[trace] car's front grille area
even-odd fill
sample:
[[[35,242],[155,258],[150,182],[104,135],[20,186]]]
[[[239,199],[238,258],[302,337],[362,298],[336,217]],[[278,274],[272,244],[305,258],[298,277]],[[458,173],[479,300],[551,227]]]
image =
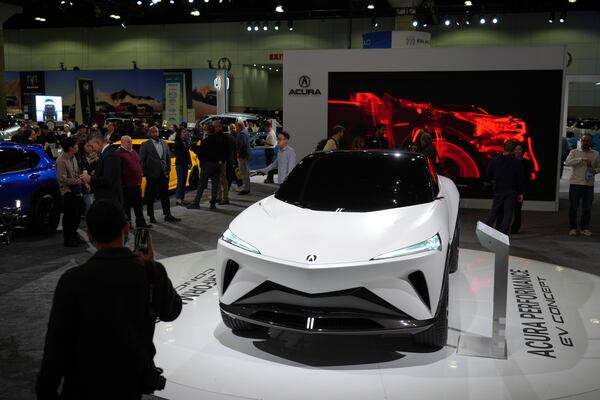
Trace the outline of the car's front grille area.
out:
[[[290,310],[280,309],[276,311],[271,311],[263,310],[252,314],[252,318],[262,321],[299,330],[311,330],[344,331],[379,330],[385,327],[372,318],[365,317],[340,316],[312,314],[310,310],[304,310],[306,314],[295,313]],[[314,317],[307,317],[304,315],[318,315]]]

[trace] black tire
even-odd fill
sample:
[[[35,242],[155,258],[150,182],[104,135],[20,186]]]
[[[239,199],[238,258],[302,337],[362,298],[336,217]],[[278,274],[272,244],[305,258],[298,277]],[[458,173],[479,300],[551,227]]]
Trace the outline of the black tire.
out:
[[[460,236],[460,227],[458,218],[456,224],[455,233],[451,245],[449,267],[449,273],[455,273],[458,269],[459,246]]]
[[[198,167],[194,167],[190,175],[188,188],[191,189],[197,189],[199,181],[199,171]]]
[[[442,295],[440,307],[439,306],[437,321],[431,327],[426,330],[414,335],[413,338],[414,343],[437,349],[444,347],[447,343],[448,333],[448,292],[449,294],[448,285],[448,275],[446,276],[444,291]]]
[[[222,319],[225,325],[229,328],[236,331],[250,331],[254,330],[258,328],[258,326],[247,322],[242,320],[237,319],[228,315],[228,314],[221,310]]]
[[[41,234],[49,234],[55,231],[60,221],[60,199],[57,194],[45,193],[36,197],[33,203],[29,226],[34,233]]]

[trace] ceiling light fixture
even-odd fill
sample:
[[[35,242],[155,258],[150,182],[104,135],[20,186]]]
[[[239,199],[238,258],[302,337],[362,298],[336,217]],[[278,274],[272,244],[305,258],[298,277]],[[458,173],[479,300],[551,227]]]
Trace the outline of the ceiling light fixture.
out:
[[[481,25],[482,23],[482,25],[486,23],[486,19],[484,15],[481,15],[480,19],[479,21]]]
[[[118,14],[110,14],[110,18],[116,19],[117,20],[121,18],[122,17]]]
[[[569,3],[576,3],[577,0],[569,0]]]
[[[497,16],[495,14],[492,19],[492,23],[495,24],[497,24],[499,20]]]
[[[193,16],[196,17],[200,16],[200,11],[196,9],[191,9],[193,10],[189,13]]]
[[[465,23],[466,25],[470,25],[472,21],[472,16],[471,14],[467,14],[467,16],[465,18]]]
[[[473,6],[473,4],[471,0],[465,0],[464,5],[467,6]]]
[[[278,4],[275,8],[275,11],[279,13],[283,13],[284,11],[283,5],[282,4]]]
[[[249,33],[250,32],[252,31],[252,27],[250,22],[249,21],[246,25],[246,29]]]
[[[417,26],[418,28],[419,23],[418,19],[415,17],[413,17],[412,24],[412,26],[416,28]]]
[[[372,17],[371,22],[371,24],[373,28],[377,28],[378,27],[378,23],[375,17]]]
[[[444,22],[445,27],[446,26],[449,26],[451,22],[449,18],[446,18]]]
[[[127,29],[127,25],[125,21],[123,21],[121,22],[121,26],[123,29]]]
[[[142,5],[142,1],[140,0],[138,0],[137,3],[138,6],[141,6]]]
[[[293,20],[289,20],[288,23],[288,29],[289,31],[293,31],[294,29],[294,25]]]
[[[280,27],[280,21],[276,21],[274,28],[277,32],[278,31]]]
[[[35,17],[35,20],[41,22],[46,22],[46,18],[42,17]]]
[[[560,23],[564,23],[565,22],[567,18],[566,15],[566,11],[562,11],[560,15],[559,21]]]
[[[367,8],[371,10],[374,9],[375,9],[375,7],[374,2],[369,2],[367,6]]]
[[[268,23],[266,20],[263,24],[263,31],[268,31]]]
[[[259,30],[259,26],[258,23],[255,23],[254,26],[254,31],[258,31]]]
[[[551,25],[554,22],[556,15],[554,11],[552,13],[551,11],[548,21]]]
[[[459,17],[456,22],[457,27],[458,26],[461,26],[463,22],[463,21],[462,17]]]

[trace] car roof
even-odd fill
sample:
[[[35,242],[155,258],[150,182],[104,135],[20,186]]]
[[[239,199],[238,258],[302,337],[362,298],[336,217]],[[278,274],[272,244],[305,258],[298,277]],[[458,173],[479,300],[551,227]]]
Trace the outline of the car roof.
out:
[[[420,153],[409,151],[392,149],[388,150],[366,149],[364,150],[343,150],[321,151],[314,152],[309,155],[320,158],[323,157],[338,157],[336,156],[354,157],[358,158],[372,156],[384,158],[389,158],[393,157],[425,159],[424,155]]]
[[[256,119],[264,118],[261,116],[256,114],[238,113],[227,113],[225,114],[215,114],[207,116],[205,119],[217,117],[238,117],[253,118],[258,118]]]

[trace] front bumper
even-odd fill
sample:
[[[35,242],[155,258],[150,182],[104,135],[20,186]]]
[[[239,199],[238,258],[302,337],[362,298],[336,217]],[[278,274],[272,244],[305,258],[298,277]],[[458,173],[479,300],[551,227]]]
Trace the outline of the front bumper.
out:
[[[316,265],[290,262],[248,252],[219,240],[217,251],[217,279],[221,310],[232,317],[257,325],[307,333],[334,334],[419,333],[435,323],[446,272],[446,245],[439,251],[430,251],[400,258],[345,264]]]

